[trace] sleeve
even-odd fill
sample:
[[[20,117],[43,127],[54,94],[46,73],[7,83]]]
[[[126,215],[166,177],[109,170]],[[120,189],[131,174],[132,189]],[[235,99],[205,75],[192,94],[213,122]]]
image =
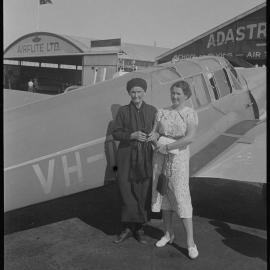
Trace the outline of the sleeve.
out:
[[[154,123],[155,121],[157,116],[158,110],[157,108],[153,107],[154,109],[153,108],[154,112]]]
[[[157,131],[159,130],[157,130],[159,122],[161,118],[161,112],[160,110],[156,110],[155,116],[154,118],[154,122],[152,131],[158,132]]]
[[[188,124],[191,123],[189,124],[193,124],[197,126],[198,124],[198,117],[197,112],[192,109],[191,109],[187,111],[186,120]]]
[[[125,128],[124,121],[124,111],[120,108],[117,114],[114,126],[112,133],[112,135],[115,140],[122,141],[129,141],[130,139],[130,135],[131,133],[129,129]]]
[[[155,120],[156,122],[160,122],[162,115],[162,110],[160,109],[158,109],[156,115],[156,119]]]

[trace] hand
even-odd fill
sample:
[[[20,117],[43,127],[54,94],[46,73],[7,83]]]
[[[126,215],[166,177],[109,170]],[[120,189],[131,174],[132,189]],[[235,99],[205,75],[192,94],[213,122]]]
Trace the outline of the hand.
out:
[[[181,151],[186,149],[188,145],[183,145],[185,146],[180,146],[178,149]]]
[[[131,140],[132,139],[133,139],[143,142],[145,142],[147,138],[147,136],[144,132],[138,131],[134,132],[130,135]]]
[[[155,145],[157,150],[162,146],[164,146],[164,144],[159,143],[161,142],[156,142]]]
[[[158,151],[162,154],[168,154],[166,145],[161,145],[158,149]]]
[[[152,142],[156,143],[159,137],[159,134],[156,132],[152,132],[148,135],[147,142],[154,141]]]

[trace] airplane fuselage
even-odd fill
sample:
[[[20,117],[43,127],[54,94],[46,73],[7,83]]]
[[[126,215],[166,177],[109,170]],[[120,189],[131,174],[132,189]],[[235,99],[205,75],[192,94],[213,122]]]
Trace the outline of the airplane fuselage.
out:
[[[112,139],[111,132],[116,113],[119,107],[129,102],[129,97],[126,91],[126,82],[130,79],[136,77],[144,78],[148,83],[148,87],[145,101],[159,108],[165,107],[170,104],[170,97],[169,88],[176,80],[185,79],[190,83],[193,94],[189,104],[198,112],[199,124],[196,138],[190,147],[191,155],[191,175],[195,175],[204,166],[216,158],[219,154],[226,149],[222,146],[230,147],[241,134],[256,125],[259,117],[265,110],[264,98],[265,92],[265,84],[260,86],[260,93],[254,92],[255,100],[259,104],[254,104],[251,99],[251,93],[240,75],[235,72],[223,58],[209,56],[180,61],[173,64],[162,65],[130,73],[117,78],[94,85],[87,86],[73,91],[13,109],[4,112],[4,160],[5,164],[4,173],[4,193],[5,211],[8,211],[98,187],[116,179],[116,156],[117,143]],[[255,114],[255,105],[259,108]],[[216,140],[216,146],[211,146]]]

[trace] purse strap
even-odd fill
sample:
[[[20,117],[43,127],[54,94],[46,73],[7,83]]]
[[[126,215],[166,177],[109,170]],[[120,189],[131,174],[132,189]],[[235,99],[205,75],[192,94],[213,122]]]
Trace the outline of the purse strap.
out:
[[[165,154],[167,155],[164,155],[162,167],[161,174],[162,172],[165,176],[166,175],[165,172],[165,163],[169,163],[170,167],[169,171],[170,173],[171,174],[167,177],[171,177],[172,175],[172,161],[170,159],[170,154]],[[182,120],[185,122],[184,118],[183,117],[180,113],[181,112],[177,111]]]
[[[183,117],[180,113],[181,112],[177,111],[182,120],[185,122],[184,118]]]

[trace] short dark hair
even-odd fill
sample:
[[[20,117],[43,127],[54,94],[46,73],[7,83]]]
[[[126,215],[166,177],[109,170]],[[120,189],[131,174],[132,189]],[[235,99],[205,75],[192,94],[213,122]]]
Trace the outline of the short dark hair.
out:
[[[174,87],[180,88],[182,89],[185,96],[187,96],[187,98],[191,98],[190,97],[192,94],[190,86],[188,82],[184,80],[179,80],[181,81],[178,81],[172,84],[171,88],[170,86],[170,91],[172,91]]]
[[[127,83],[127,87],[126,87],[128,92],[130,92],[131,88],[135,87],[136,86],[141,87],[146,93],[147,87],[147,83],[144,79],[140,78],[134,78],[130,80]]]

